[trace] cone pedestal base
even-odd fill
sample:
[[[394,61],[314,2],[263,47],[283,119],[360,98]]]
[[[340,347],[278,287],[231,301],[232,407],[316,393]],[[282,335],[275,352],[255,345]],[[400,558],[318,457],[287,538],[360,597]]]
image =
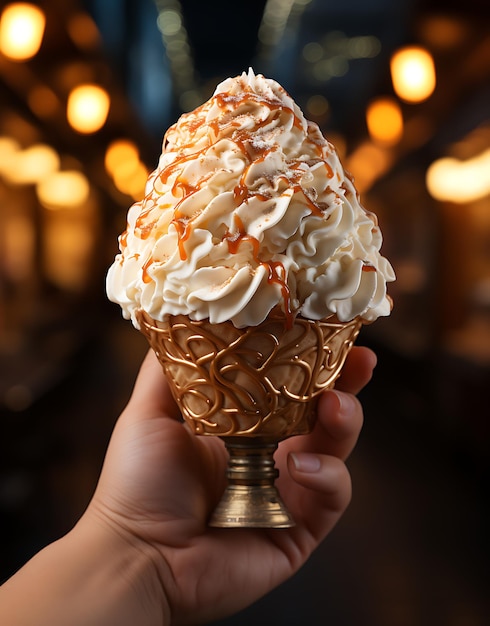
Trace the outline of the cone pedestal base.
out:
[[[229,455],[229,460],[227,472],[228,484],[222,497],[214,512],[209,524],[215,527],[239,527],[288,528],[294,526],[295,522],[287,510],[274,483],[279,474],[275,467],[273,455],[277,448],[277,442],[259,438],[236,437],[224,438]]]

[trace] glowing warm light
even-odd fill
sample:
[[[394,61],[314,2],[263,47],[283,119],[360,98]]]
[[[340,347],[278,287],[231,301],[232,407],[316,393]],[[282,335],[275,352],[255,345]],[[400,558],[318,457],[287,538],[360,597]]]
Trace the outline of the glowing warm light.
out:
[[[70,125],[77,131],[81,133],[88,134],[98,131],[105,123],[108,115],[110,104],[110,98],[107,92],[97,85],[86,84],[78,86],[71,91],[68,97],[67,108],[67,118]]]
[[[420,102],[427,99],[434,91],[436,83],[436,79],[434,63],[432,57],[429,52],[422,48],[418,47],[406,47],[396,52],[393,56],[390,64],[392,81],[395,92],[402,99],[410,103]]]
[[[329,131],[327,137],[329,142],[334,145],[338,155],[343,162],[347,156],[347,143],[346,139],[343,135],[332,130],[333,131]]]
[[[310,114],[316,117],[320,117],[325,116],[328,112],[329,108],[329,104],[327,99],[323,95],[319,94],[311,96],[308,100],[306,108],[309,113]]]
[[[57,172],[46,178],[38,184],[36,189],[39,201],[47,208],[54,209],[77,207],[87,201],[90,191],[89,183],[83,173],[74,170]]]
[[[2,264],[4,270],[11,280],[15,282],[28,278],[31,273],[34,259],[35,243],[35,231],[33,221],[26,215],[15,213],[6,216],[2,224],[3,235],[2,240]]]
[[[461,44],[468,35],[469,24],[464,20],[458,19],[457,15],[446,15],[442,14],[430,14],[420,21],[418,27],[418,31],[422,40],[429,43],[431,49],[447,50]]]
[[[347,168],[354,176],[356,186],[359,192],[365,192],[372,186],[374,182],[388,170],[392,163],[393,157],[385,148],[368,142],[364,142],[352,153],[347,160]]]
[[[3,166],[3,173],[7,181],[14,184],[35,184],[51,174],[59,168],[60,162],[59,156],[55,150],[49,146],[44,144],[36,144],[24,150],[19,150],[13,154],[8,163]]]
[[[403,135],[403,118],[400,106],[394,98],[384,97],[372,101],[368,106],[366,113],[367,128],[372,139],[377,142],[387,145],[394,145],[400,141]]]
[[[137,200],[141,199],[144,195],[146,182],[148,177],[148,172],[145,166],[140,161],[135,169],[128,171],[123,168],[118,171],[114,176],[114,183],[119,190]]]
[[[4,55],[13,60],[20,61],[26,60],[33,57],[38,51],[41,45],[45,26],[45,16],[42,10],[38,7],[32,4],[26,3],[12,3],[4,8],[0,18],[0,50]]]
[[[146,183],[149,173],[145,165],[140,161],[138,148],[132,141],[124,139],[120,139],[112,142],[108,147],[105,156],[104,164],[107,171],[112,178],[117,189],[123,193],[132,197],[136,200],[140,200],[144,196]]]
[[[21,148],[17,141],[12,138],[3,136],[0,139],[0,174],[4,174],[10,170],[12,161],[15,157],[16,153],[20,151]]]
[[[100,43],[100,37],[99,32],[95,23],[87,13],[79,12],[70,17],[67,24],[67,28],[70,36],[74,42],[80,49],[88,51],[96,49]]]
[[[490,148],[479,155],[464,161],[453,158],[442,158],[436,161],[428,168],[426,176],[426,184],[430,194],[437,200],[459,203],[468,203],[484,197],[490,194]]]
[[[58,113],[59,109],[59,102],[57,96],[50,88],[43,85],[37,85],[30,90],[27,96],[27,100],[30,107],[33,112],[43,118],[47,118],[52,117]]]
[[[88,270],[90,266],[90,258],[93,253],[95,225],[91,219],[74,219],[62,212],[48,214],[43,227],[43,267],[44,273],[50,281],[62,288],[75,291],[83,287],[88,278]]]
[[[124,139],[120,139],[112,142],[108,147],[106,151],[104,163],[107,171],[113,177],[120,168],[136,168],[139,163],[139,152],[137,147],[132,141]]]

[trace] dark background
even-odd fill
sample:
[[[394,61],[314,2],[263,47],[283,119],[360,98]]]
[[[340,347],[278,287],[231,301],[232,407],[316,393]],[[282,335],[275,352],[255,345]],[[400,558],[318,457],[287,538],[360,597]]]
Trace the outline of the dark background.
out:
[[[83,258],[74,284],[45,264],[47,216],[31,187],[15,185],[0,177],[0,580],[9,576],[36,551],[68,530],[82,513],[93,491],[112,427],[129,394],[147,344],[104,296],[105,271],[112,261],[132,198],[116,190],[103,168],[103,154],[110,140],[123,136],[134,139],[149,170],[157,163],[163,133],[182,111],[208,98],[220,80],[252,68],[280,81],[311,119],[310,96],[321,95],[329,108],[315,119],[338,146],[344,161],[360,181],[367,166],[353,157],[368,138],[363,114],[371,97],[392,93],[389,70],[390,53],[409,42],[425,45],[435,57],[438,81],[436,91],[425,103],[402,106],[407,130],[401,142],[390,151],[389,166],[362,190],[363,203],[378,214],[385,241],[383,251],[393,262],[398,278],[391,291],[396,304],[392,316],[362,330],[360,342],[377,350],[379,361],[374,380],[362,394],[366,420],[361,440],[349,463],[354,483],[353,503],[341,522],[298,575],[251,608],[221,624],[330,624],[334,626],[485,626],[490,620],[487,533],[488,526],[490,335],[490,196],[468,203],[436,202],[425,189],[425,171],[440,156],[470,157],[490,146],[490,34],[487,2],[359,0],[296,2],[217,2],[149,0],[39,1],[47,15],[46,33],[38,56],[22,65],[0,56],[0,136],[13,136],[24,146],[46,141],[84,172],[91,184],[95,208],[82,224],[92,234],[90,254]],[[95,135],[82,136],[72,131],[61,113],[45,117],[33,110],[28,97],[34,83],[49,87],[62,102],[66,94],[66,76],[76,77],[82,66],[84,74],[105,85],[113,101],[106,126]],[[34,242],[31,263],[20,275],[8,266],[4,235],[17,212],[30,224]],[[184,59],[172,57],[169,37],[157,28],[157,14],[171,10],[181,14]],[[89,15],[99,34],[97,45],[75,45],[69,29],[70,18]],[[319,79],[302,54],[305,44],[321,42],[325,61],[333,61],[334,72]],[[346,43],[356,37],[375,37],[380,49],[373,57],[346,57]]]

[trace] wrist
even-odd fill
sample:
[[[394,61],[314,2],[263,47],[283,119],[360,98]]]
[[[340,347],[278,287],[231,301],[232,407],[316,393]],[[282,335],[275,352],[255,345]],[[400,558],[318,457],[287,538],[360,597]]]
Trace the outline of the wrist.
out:
[[[108,623],[116,623],[120,626],[133,626],[137,624],[143,626],[165,626],[170,624],[170,610],[163,581],[169,576],[164,559],[156,550],[127,531],[112,524],[111,522],[89,508],[73,530],[63,539],[71,544],[71,551],[78,552],[78,557],[93,578],[88,591],[89,596],[98,588],[101,595],[106,596],[102,603],[108,604],[106,609],[118,620],[101,622],[104,626]],[[84,557],[82,553],[89,553],[89,557]]]
[[[16,574],[0,588],[0,623],[12,626],[64,626],[68,623],[72,626],[107,626],[112,623],[121,626],[168,626],[170,622],[170,613],[162,580],[162,564],[151,552],[151,548],[118,531],[96,515],[87,512],[72,531],[37,554]]]

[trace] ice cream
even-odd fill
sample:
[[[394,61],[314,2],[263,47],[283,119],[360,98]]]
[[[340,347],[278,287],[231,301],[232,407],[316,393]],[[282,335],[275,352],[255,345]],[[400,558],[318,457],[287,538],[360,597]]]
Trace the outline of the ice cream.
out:
[[[309,432],[314,424],[316,403],[320,393],[334,384],[363,323],[391,313],[391,303],[385,285],[395,277],[390,264],[380,253],[382,238],[375,216],[362,207],[352,181],[343,168],[334,148],[322,135],[317,125],[306,120],[298,106],[278,83],[251,72],[222,82],[208,102],[181,117],[166,133],[158,166],[148,179],[145,198],[129,208],[127,229],[119,238],[120,250],[107,275],[107,294],[146,336],[167,375],[171,391],[190,429],[196,434],[222,436],[229,451],[228,485],[210,523],[217,526],[288,527],[294,524],[275,487],[274,451],[281,439]]]
[[[375,216],[363,209],[351,178],[344,170],[333,146],[322,135],[317,125],[307,120],[297,105],[279,83],[250,72],[223,81],[210,99],[194,111],[183,115],[166,133],[158,166],[148,179],[145,198],[129,208],[127,229],[119,239],[120,251],[106,276],[108,297],[122,307],[123,314],[139,329],[141,310],[154,320],[163,322],[170,316],[181,315],[215,324],[230,322],[237,328],[257,326],[273,312],[280,312],[290,328],[297,317],[320,321],[332,317],[343,323],[358,318],[370,322],[391,312],[391,302],[385,287],[395,277],[389,261],[380,254],[382,236]]]

